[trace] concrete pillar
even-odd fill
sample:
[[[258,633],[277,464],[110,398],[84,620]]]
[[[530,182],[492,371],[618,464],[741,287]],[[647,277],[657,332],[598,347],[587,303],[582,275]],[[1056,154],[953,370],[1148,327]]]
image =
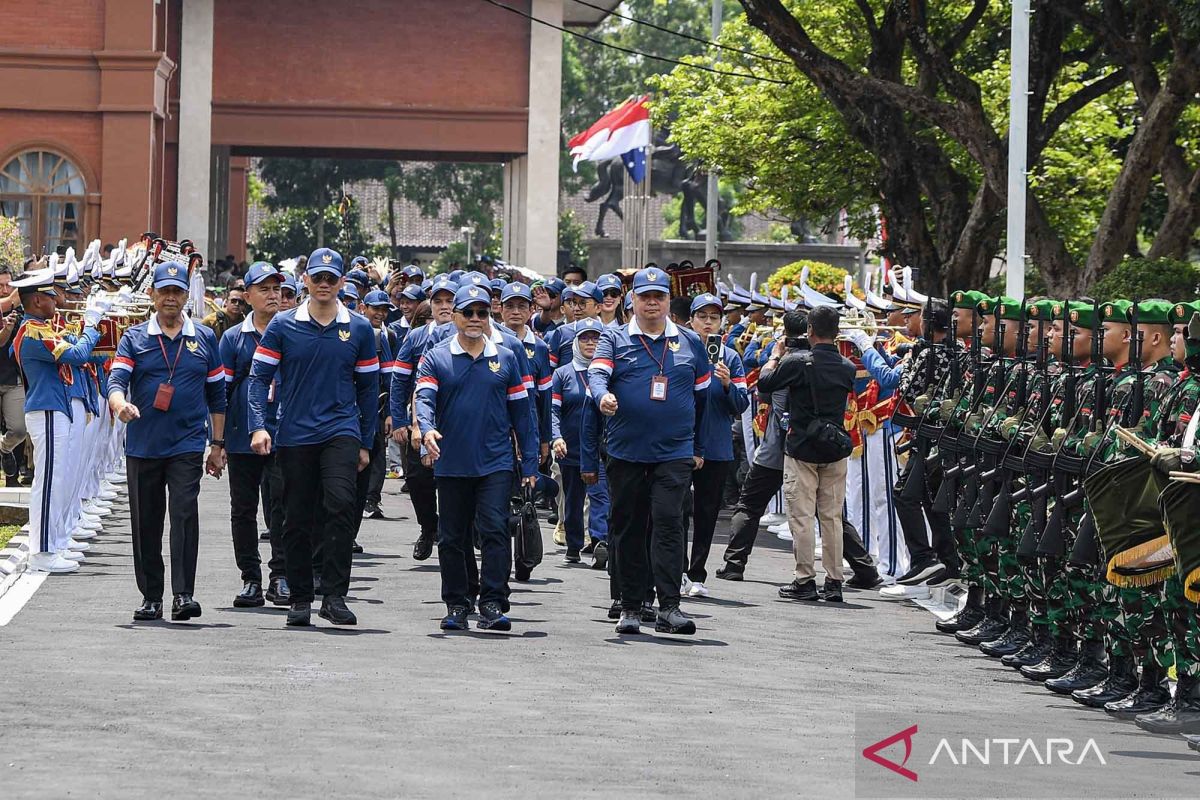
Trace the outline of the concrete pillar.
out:
[[[514,168],[524,170],[523,261],[517,260],[518,264],[548,275],[556,273],[559,184],[559,154],[560,142],[562,35],[558,30],[531,22],[529,84],[529,116],[526,157],[516,160],[525,163]],[[559,0],[532,0],[531,13],[534,17],[561,26],[563,18],[563,3]]]
[[[212,147],[210,181],[208,246],[204,252],[210,259],[223,258],[229,251],[229,188],[231,163],[230,147]]]
[[[203,248],[207,259],[223,258],[224,253],[213,253],[210,237],[211,140],[213,47],[214,39],[213,20],[214,0],[190,0],[182,4],[177,203],[177,237],[192,240],[198,248]]]
[[[529,263],[527,258],[526,225],[527,196],[526,191],[528,158],[523,156],[506,163],[503,172],[502,257],[506,262],[533,269],[540,269]]]

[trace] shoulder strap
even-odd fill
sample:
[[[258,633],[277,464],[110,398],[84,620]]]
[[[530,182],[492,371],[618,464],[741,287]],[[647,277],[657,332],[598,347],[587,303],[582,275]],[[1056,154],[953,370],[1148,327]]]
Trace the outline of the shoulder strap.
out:
[[[804,361],[806,375],[806,379],[809,389],[814,411],[814,418],[818,410],[818,403],[813,380],[814,371],[812,371],[813,363],[811,353],[809,354],[803,354],[799,357]]]

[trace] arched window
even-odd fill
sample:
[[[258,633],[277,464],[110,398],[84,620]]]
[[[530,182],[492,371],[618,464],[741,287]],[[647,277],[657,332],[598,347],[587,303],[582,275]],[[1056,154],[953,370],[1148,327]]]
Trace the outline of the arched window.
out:
[[[17,220],[35,256],[53,252],[59,247],[73,247],[80,252],[85,229],[84,220],[86,187],[81,173],[77,167],[61,155],[46,151],[29,151],[18,155],[0,168],[0,214]]]

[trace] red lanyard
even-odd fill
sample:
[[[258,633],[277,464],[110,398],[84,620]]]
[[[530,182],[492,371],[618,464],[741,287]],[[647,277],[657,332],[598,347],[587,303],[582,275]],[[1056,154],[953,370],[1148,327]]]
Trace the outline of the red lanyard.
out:
[[[639,340],[646,351],[658,366],[660,375],[665,374],[665,362],[669,345],[667,339],[665,332],[663,333],[663,353],[661,358],[656,358],[646,343],[646,338],[645,334],[640,334]]]
[[[171,384],[184,344],[182,332],[179,341],[179,346],[175,358],[174,363],[168,363],[168,359],[166,349],[163,340],[166,337],[162,334],[157,335],[158,341],[164,360],[164,364],[168,365],[168,375],[167,384]]]

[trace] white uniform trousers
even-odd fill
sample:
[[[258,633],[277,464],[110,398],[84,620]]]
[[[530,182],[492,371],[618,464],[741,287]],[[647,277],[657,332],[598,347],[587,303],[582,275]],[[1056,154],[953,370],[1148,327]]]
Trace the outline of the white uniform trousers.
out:
[[[80,518],[82,505],[80,491],[83,478],[83,467],[86,459],[85,455],[87,423],[88,413],[82,399],[74,398],[71,401],[72,418],[70,422],[69,444],[63,455],[63,462],[68,481],[67,492],[67,506],[64,510],[64,525],[68,534],[75,528]]]
[[[909,560],[898,518],[895,511],[892,491],[899,473],[893,435],[880,428],[870,435],[861,437],[863,444],[859,455],[850,457],[847,474],[846,507],[848,519],[858,530],[868,551],[876,562],[880,573],[885,579],[898,577],[907,571]]]
[[[70,444],[70,421],[65,413],[54,411],[30,411],[25,414],[26,429],[33,445],[34,478],[32,486],[30,508],[29,548],[31,553],[53,553],[67,548],[69,536],[65,526],[69,496],[74,493],[70,483],[67,454]]]

